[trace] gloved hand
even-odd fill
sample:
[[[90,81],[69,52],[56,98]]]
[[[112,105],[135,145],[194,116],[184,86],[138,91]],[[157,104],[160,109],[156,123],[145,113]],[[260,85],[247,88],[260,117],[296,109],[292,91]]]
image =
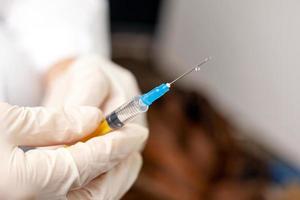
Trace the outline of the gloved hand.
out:
[[[105,59],[95,56],[85,56],[73,62],[72,59],[66,60],[58,64],[51,72],[48,77],[50,83],[46,100],[44,104],[48,106],[69,105],[79,105],[100,106],[103,111],[107,114],[129,99],[138,94],[138,89],[134,77],[126,70]],[[134,153],[129,159],[125,161],[117,167],[111,170],[106,174],[97,178],[84,187],[78,190],[69,193],[68,198],[73,199],[119,199],[128,189],[133,183],[136,178],[141,166],[141,157],[138,153]],[[145,126],[145,120],[143,115],[132,122]],[[146,130],[146,137],[148,132]],[[133,129],[131,131],[137,131]]]
[[[138,153],[147,137],[147,129],[137,124],[131,124],[119,130],[104,136],[91,139],[85,143],[78,143],[67,148],[43,149],[35,149],[24,153],[17,145],[34,146],[45,146],[72,143],[92,132],[102,119],[103,115],[97,108],[77,105],[86,105],[101,106],[105,111],[115,108],[118,104],[127,98],[124,91],[124,81],[135,86],[129,74],[108,62],[95,57],[82,59],[74,63],[70,69],[63,73],[54,81],[50,83],[48,97],[44,104],[48,107],[32,108],[21,108],[2,103],[0,105],[0,126],[1,136],[0,140],[1,156],[0,171],[1,175],[0,188],[6,188],[10,185],[15,187],[29,197],[35,197],[39,199],[62,199],[67,197],[71,199],[119,199],[128,189],[136,178],[141,165],[141,159]],[[115,75],[120,82],[120,86],[111,79]],[[113,70],[108,73],[105,69]],[[111,76],[112,71],[116,72]],[[69,83],[64,85],[60,83]]]

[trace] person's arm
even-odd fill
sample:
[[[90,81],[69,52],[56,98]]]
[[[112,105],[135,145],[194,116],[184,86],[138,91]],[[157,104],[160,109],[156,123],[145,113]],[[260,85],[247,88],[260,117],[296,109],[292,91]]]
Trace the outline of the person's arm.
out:
[[[51,65],[64,59],[81,55],[93,53],[99,54],[105,57],[109,57],[110,53],[110,49],[108,33],[108,6],[106,0],[22,0],[15,0],[12,4],[6,17],[6,24],[14,33],[20,45],[32,59],[40,70],[45,71]]]

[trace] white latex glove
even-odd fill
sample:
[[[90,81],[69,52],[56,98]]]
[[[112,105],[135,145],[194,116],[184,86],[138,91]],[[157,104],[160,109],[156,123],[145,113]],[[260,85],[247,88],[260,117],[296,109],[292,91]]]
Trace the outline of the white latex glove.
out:
[[[42,149],[36,149],[25,153],[16,145],[27,145],[31,146],[54,145],[73,142],[93,131],[102,119],[100,111],[92,107],[82,107],[74,106],[80,104],[101,105],[104,99],[109,100],[103,107],[109,111],[114,103],[123,102],[127,97],[121,93],[117,95],[116,91],[124,89],[113,84],[111,78],[97,79],[105,76],[99,67],[92,67],[100,64],[107,68],[116,69],[119,73],[124,75],[120,82],[125,80],[135,84],[130,75],[109,62],[94,57],[82,59],[75,63],[68,73],[64,73],[58,80],[64,81],[63,76],[69,77],[69,82],[74,77],[82,82],[75,87],[70,88],[66,85],[60,85],[62,90],[55,90],[56,84],[51,85],[47,106],[51,105],[51,96],[55,95],[56,91],[62,91],[65,87],[69,94],[63,93],[64,98],[58,98],[61,102],[53,101],[56,107],[40,108],[20,108],[0,103],[0,116],[2,137],[0,138],[1,146],[1,169],[3,180],[1,184],[18,186],[18,191],[23,191],[29,197],[35,197],[39,199],[65,199],[67,192],[70,199],[118,199],[127,191],[135,179],[141,165],[141,159],[137,152],[141,149],[147,137],[147,129],[139,125],[128,125],[120,130],[101,137],[94,138],[85,143],[78,143],[67,148],[59,148],[50,150]],[[94,72],[87,79],[83,78],[91,72]],[[90,92],[89,87],[94,88],[96,92]],[[58,105],[65,105],[62,110]],[[83,73],[74,73],[78,70]],[[102,176],[98,175],[109,172]],[[82,63],[86,66],[84,70]],[[101,88],[98,83],[102,83]],[[103,93],[100,91],[104,88]]]
[[[46,106],[61,105],[80,105],[99,106],[107,113],[113,110],[118,106],[139,93],[135,79],[128,71],[114,64],[106,59],[96,56],[83,56],[77,60],[62,72],[58,69],[59,73],[55,75],[55,80],[50,82],[51,84],[45,103]],[[84,187],[78,190],[70,192],[68,196],[71,199],[120,199],[133,183],[137,176],[141,166],[141,156],[137,152],[132,154],[129,158],[103,176],[97,178]],[[145,121],[142,115],[140,118],[135,120],[135,123],[144,124]],[[59,68],[66,68],[63,66],[59,66]],[[138,131],[133,129],[132,129],[132,131]]]

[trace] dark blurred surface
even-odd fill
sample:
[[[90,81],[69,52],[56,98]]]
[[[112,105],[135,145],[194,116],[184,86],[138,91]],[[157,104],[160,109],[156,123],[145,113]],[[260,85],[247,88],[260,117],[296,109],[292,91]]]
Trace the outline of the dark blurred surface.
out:
[[[161,0],[142,0],[144,1],[136,0],[126,0],[128,1],[120,0],[110,0],[110,12],[111,28],[112,32],[126,31],[139,32],[154,32],[155,30],[158,19],[160,4],[161,6]]]

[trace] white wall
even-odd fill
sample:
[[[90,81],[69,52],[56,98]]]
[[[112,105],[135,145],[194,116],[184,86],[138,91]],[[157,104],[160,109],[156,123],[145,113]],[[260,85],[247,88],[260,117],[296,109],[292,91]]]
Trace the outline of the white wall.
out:
[[[170,69],[170,76],[174,76],[208,55],[214,56],[212,62],[204,68],[199,76],[194,75],[184,81],[184,85],[205,89],[213,100],[240,126],[253,130],[250,136],[273,150],[278,154],[300,166],[300,0],[190,0],[186,1],[180,0],[171,0],[166,4],[161,33],[158,42],[157,54],[169,68],[161,69],[165,72]]]

